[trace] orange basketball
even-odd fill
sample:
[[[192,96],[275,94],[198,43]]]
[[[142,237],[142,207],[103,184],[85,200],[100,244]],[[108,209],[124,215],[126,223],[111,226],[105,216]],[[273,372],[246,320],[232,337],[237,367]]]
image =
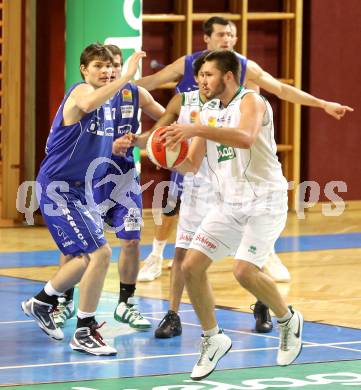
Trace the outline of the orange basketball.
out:
[[[166,127],[159,127],[151,134],[147,142],[146,150],[148,156],[153,163],[158,166],[169,169],[174,168],[183,162],[186,157],[188,150],[188,144],[187,140],[184,140],[180,143],[173,149],[165,146],[166,139],[161,140],[160,135],[165,128]]]

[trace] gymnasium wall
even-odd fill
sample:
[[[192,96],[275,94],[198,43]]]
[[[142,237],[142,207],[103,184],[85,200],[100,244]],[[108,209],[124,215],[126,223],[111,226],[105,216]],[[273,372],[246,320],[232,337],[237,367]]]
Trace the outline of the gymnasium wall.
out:
[[[348,0],[344,2],[337,0],[323,0],[313,1],[305,0],[304,24],[303,89],[317,96],[349,104],[355,108],[355,112],[340,122],[327,116],[322,110],[302,108],[302,179],[318,181],[322,189],[329,180],[344,180],[348,186],[348,192],[342,195],[345,200],[361,199],[361,165],[358,158],[358,150],[361,141],[357,124],[361,122],[356,98],[360,81],[360,56],[357,49],[360,45],[361,36],[357,24],[361,16],[361,2],[357,0]],[[44,155],[44,147],[53,116],[64,94],[65,18],[65,0],[37,0],[37,109],[37,169]],[[251,22],[249,33],[249,57],[275,76],[280,76],[280,22]],[[143,75],[154,73],[150,66],[150,60],[155,59],[161,64],[167,64],[173,60],[171,51],[173,27],[171,23],[143,23],[143,47],[149,55],[143,64]],[[174,12],[171,0],[143,1],[143,13],[165,13]],[[206,2],[195,1],[195,12],[220,12],[228,10],[227,0],[210,0]],[[149,161],[144,158],[142,166],[142,181],[146,182],[153,178],[157,181],[166,180],[169,174],[164,170],[156,171]],[[259,0],[250,0],[249,4],[251,11],[276,11],[282,9],[282,0],[263,1]],[[200,23],[194,23],[194,50],[204,49]],[[163,104],[167,103],[172,95],[172,91],[154,91],[153,96]],[[144,207],[151,207],[151,190],[145,193]],[[278,100],[271,98],[278,127]],[[144,118],[143,129],[145,130],[152,126],[153,122]],[[328,200],[324,196],[320,200]]]
[[[52,121],[61,102],[64,95],[65,75],[65,0],[37,0],[36,15],[36,77],[36,172],[38,171],[40,163],[44,157],[46,140],[49,132]]]
[[[361,34],[360,30],[361,10],[361,2],[357,0],[320,0],[316,1],[305,1],[304,18],[303,82],[303,89],[318,97],[352,106],[355,110],[340,121],[332,118],[319,109],[303,109],[302,122],[302,179],[317,181],[320,185],[322,192],[327,182],[334,180],[344,181],[347,185],[347,193],[340,194],[344,200],[352,200],[361,199],[361,163],[360,154],[361,138],[360,125],[361,121],[360,98],[361,72]],[[323,194],[320,200],[328,200]]]
[[[279,48],[281,47],[280,22],[276,21],[258,22],[250,22],[249,29],[248,56],[277,77],[280,77],[280,58],[281,54]],[[143,48],[147,53],[147,57],[143,62],[143,76],[155,73],[158,69],[151,69],[150,64],[153,59],[163,66],[177,59],[172,56],[172,39],[174,23],[148,23],[143,23]],[[155,172],[154,165],[147,159],[142,159],[142,184],[154,179],[155,183],[143,194],[144,207],[149,208],[151,205],[155,184],[162,180],[168,180],[170,175],[169,171],[161,169]],[[228,0],[210,0],[206,2],[197,0],[194,4],[194,12],[207,12],[216,14],[220,12],[228,12]],[[169,13],[174,12],[171,1],[162,0],[157,2],[143,1],[143,13]],[[251,0],[249,3],[250,11],[282,11],[282,0],[270,0],[266,2],[261,0]],[[193,51],[203,50],[205,46],[203,39],[202,22],[193,22]],[[173,92],[168,90],[162,91],[152,91],[153,96],[162,104],[167,104]],[[279,101],[271,95],[270,100],[274,110],[277,124],[278,116]],[[153,122],[144,117],[143,128],[148,129],[152,126]]]

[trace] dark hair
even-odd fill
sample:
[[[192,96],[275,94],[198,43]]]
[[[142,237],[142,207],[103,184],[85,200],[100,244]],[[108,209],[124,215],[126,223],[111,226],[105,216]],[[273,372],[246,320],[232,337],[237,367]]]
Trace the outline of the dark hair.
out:
[[[110,44],[106,44],[108,45],[104,45],[112,54],[114,56],[119,55],[121,60],[121,65],[123,65],[123,61],[122,52],[120,48],[116,45]]]
[[[218,69],[225,75],[230,70],[233,74],[236,82],[239,84],[240,80],[240,63],[238,58],[234,52],[229,50],[215,50],[208,53],[204,59],[204,62],[215,61]]]
[[[203,22],[203,33],[208,36],[212,36],[211,35],[213,31],[213,25],[215,24],[219,24],[225,26],[229,25],[229,21],[226,19],[222,17],[216,16],[214,16]]]
[[[212,51],[209,50],[205,50],[199,57],[194,60],[192,64],[193,72],[193,73],[196,78],[201,68],[205,61],[205,57]]]
[[[88,66],[90,62],[96,59],[103,61],[109,61],[113,63],[113,56],[111,52],[103,45],[98,43],[94,43],[89,45],[85,48],[81,54],[80,59],[80,65],[84,65],[86,67]],[[85,79],[81,71],[81,78]]]

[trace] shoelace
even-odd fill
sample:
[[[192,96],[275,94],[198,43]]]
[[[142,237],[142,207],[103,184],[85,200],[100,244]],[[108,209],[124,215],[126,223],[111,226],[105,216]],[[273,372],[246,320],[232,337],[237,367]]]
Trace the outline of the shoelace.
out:
[[[103,340],[103,338],[99,332],[97,331],[106,323],[105,321],[99,325],[97,323],[90,326],[90,335],[96,339],[102,346],[105,346],[106,344]]]
[[[66,309],[67,307],[65,303],[60,303],[55,307],[53,308],[54,314],[55,315],[59,315],[63,313]]]
[[[199,359],[197,364],[200,365],[201,365],[203,361],[206,357],[207,356],[208,348],[209,348],[211,344],[210,341],[210,337],[204,337],[204,338],[201,343],[200,348],[201,346],[201,355]]]
[[[174,327],[176,326],[176,317],[172,314],[167,313],[166,315],[159,324],[159,327],[162,327],[163,325],[167,325],[169,324]]]
[[[140,312],[136,309],[135,305],[131,307],[128,307],[128,309],[130,312],[130,317],[134,318],[135,319],[143,319],[143,317]]]
[[[281,350],[286,351],[288,350],[288,338],[290,330],[290,327],[286,325],[286,326],[279,327],[281,328],[280,343],[281,341],[280,348]]]

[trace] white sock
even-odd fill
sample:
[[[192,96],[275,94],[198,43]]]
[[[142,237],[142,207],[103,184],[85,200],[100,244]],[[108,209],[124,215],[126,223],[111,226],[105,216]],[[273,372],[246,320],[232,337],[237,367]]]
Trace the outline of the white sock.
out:
[[[289,320],[292,316],[293,315],[289,309],[288,309],[287,313],[283,316],[281,317],[277,317],[277,321],[280,323],[283,323]]]
[[[209,330],[203,330],[204,337],[205,336],[206,336],[210,337],[218,334],[219,332],[219,328],[217,324],[216,327],[213,328]]]
[[[63,293],[58,291],[54,289],[50,281],[48,281],[45,286],[44,289],[45,293],[49,296],[55,296],[53,295],[59,296],[63,295]]]
[[[87,318],[90,317],[94,317],[96,313],[97,312],[88,313],[90,312],[84,312],[78,309],[77,313],[77,317],[81,319]]]
[[[153,240],[152,253],[153,255],[158,256],[162,258],[163,258],[163,254],[167,240],[161,241],[158,240],[154,238]]]

